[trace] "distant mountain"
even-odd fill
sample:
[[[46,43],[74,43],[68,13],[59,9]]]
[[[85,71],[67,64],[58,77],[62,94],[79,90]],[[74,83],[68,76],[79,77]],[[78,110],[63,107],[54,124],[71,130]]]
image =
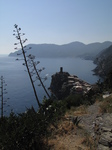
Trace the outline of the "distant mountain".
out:
[[[31,47],[33,48],[26,53],[30,54],[30,53],[32,54],[36,56],[36,57],[43,58],[51,58],[68,57],[81,57],[87,59],[91,59],[95,58],[98,53],[104,49],[108,47],[112,44],[112,42],[106,41],[107,42],[99,43],[93,43],[86,45],[80,42],[74,42],[67,44],[62,45],[50,44],[30,44],[25,47],[29,48],[27,47]],[[13,53],[10,53],[9,56],[17,56],[18,53],[20,53],[20,50]]]
[[[112,69],[112,45],[110,46],[99,53],[94,61],[95,64],[96,62],[97,66],[94,71],[95,71],[95,73],[101,76],[106,76]]]
[[[95,43],[91,43],[87,45],[86,46],[86,51],[88,51],[84,53],[86,54],[83,54],[80,56],[86,59],[90,59],[94,60],[101,51],[107,48],[111,45],[112,45],[112,42],[108,41],[106,41],[102,43],[97,42]]]

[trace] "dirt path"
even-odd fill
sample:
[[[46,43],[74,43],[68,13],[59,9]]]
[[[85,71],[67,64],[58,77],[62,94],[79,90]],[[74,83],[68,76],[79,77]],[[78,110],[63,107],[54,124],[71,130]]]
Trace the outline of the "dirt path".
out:
[[[79,125],[79,127],[74,126],[73,122],[71,120],[67,120],[67,117],[69,116],[65,116],[65,120],[64,120],[59,124],[58,129],[54,131],[53,135],[49,141],[49,145],[51,146],[51,150],[110,150],[112,149],[108,147],[108,143],[107,139],[103,140],[105,139],[101,137],[99,137],[100,134],[102,136],[104,133],[99,130],[101,130],[105,127],[107,131],[105,136],[109,137],[110,133],[112,135],[111,130],[112,132],[112,129],[108,128],[112,126],[112,114],[101,114],[100,111],[100,102],[96,102],[96,103],[86,108],[86,113],[80,111],[80,114],[79,111],[74,111],[72,117],[74,117],[78,116],[81,121]],[[93,144],[97,139],[97,143],[96,147],[92,146],[95,144]],[[112,139],[109,139],[111,138],[108,139],[111,143]],[[95,127],[97,127],[98,124],[98,128]],[[95,130],[96,129],[96,132]],[[98,139],[97,137],[98,136]]]
[[[49,141],[49,145],[51,145],[51,150],[92,150],[90,145],[93,141],[92,142],[90,138],[89,140],[89,134],[86,132],[92,133],[93,131],[93,127],[92,127],[94,120],[99,113],[99,103],[95,103],[95,104],[88,107],[87,109],[87,113],[85,114],[82,113],[84,112],[77,110],[79,111],[75,111],[74,115],[71,117],[74,117],[79,116],[79,117],[81,120],[80,125],[81,123],[81,128],[74,126],[73,122],[71,120],[67,120],[68,116],[65,117],[65,120],[60,123],[58,127],[58,130],[54,131],[54,135]],[[81,109],[83,108],[78,108]]]
[[[84,127],[89,133],[93,133],[95,122],[96,124],[96,118],[100,116],[101,115],[100,110],[99,104],[100,106],[100,104],[101,103],[97,102],[87,108],[87,114],[86,115],[82,115],[81,118],[82,122],[81,122]]]
[[[88,114],[84,116],[81,116],[83,127],[90,133],[94,140],[96,146],[95,150],[112,150],[112,113],[103,113],[105,114],[100,113],[100,107],[99,107],[101,103],[102,102],[96,102],[96,103],[88,107],[87,112],[88,110]]]

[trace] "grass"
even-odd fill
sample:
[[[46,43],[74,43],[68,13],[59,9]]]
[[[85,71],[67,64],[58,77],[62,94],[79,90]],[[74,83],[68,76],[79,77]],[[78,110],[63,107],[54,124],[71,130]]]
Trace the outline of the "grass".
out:
[[[65,114],[58,123],[57,128],[53,128],[55,127],[51,126],[52,137],[51,135],[48,140],[48,144],[51,148],[51,150],[69,150],[67,149],[74,150],[95,150],[95,144],[89,133],[82,127],[80,123],[79,122],[79,126],[77,126],[68,118],[71,116],[78,116],[80,117],[82,115],[87,114],[87,106],[83,105],[82,106],[76,107],[71,107],[71,109],[67,110],[67,112]]]
[[[95,143],[91,137],[87,132],[83,133],[85,134],[83,139],[82,140],[81,144],[83,144],[87,146],[88,148],[88,150],[96,150],[95,147]]]
[[[51,137],[49,137],[48,142],[48,144],[50,148],[50,150],[68,150],[68,149],[72,150],[76,149],[74,150],[95,150],[94,147],[94,143],[92,139],[88,133],[87,132],[87,131],[82,128],[76,127],[73,123],[68,120],[63,120],[63,119],[58,123],[58,127],[57,129],[55,128],[53,133]]]
[[[70,107],[72,108],[66,111],[66,116],[71,116],[69,115],[74,116],[80,116],[86,114],[87,114],[87,106],[86,105],[82,105],[78,107]]]

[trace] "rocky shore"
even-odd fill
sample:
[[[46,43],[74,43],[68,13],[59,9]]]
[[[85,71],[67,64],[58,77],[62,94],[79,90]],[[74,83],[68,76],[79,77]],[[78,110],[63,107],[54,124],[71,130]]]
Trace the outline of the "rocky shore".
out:
[[[57,74],[52,75],[52,78],[50,88],[51,92],[59,99],[65,98],[66,97],[71,94],[84,94],[88,93],[88,91],[92,89],[92,85],[91,85],[88,83],[80,79],[75,75],[71,75],[67,72],[63,72],[63,68],[61,66],[60,71],[60,72],[55,73]]]

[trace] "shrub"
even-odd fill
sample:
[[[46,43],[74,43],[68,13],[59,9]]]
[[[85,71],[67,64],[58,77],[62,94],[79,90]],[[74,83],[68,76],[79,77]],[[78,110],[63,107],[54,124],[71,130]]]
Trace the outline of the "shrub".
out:
[[[105,99],[104,100],[100,106],[101,112],[104,113],[112,113],[112,97],[111,96]]]
[[[1,120],[0,121],[1,122],[0,127],[0,149],[5,150],[14,150],[12,149],[21,150],[28,150],[45,149],[45,144],[43,143],[43,139],[47,131],[47,124],[44,123],[45,117],[44,119],[43,115],[38,114],[31,109],[27,110],[27,113],[20,114],[17,116],[13,113],[12,112],[8,118],[6,118],[6,117]]]
[[[76,95],[71,95],[66,98],[65,101],[67,107],[69,110],[72,106],[76,106],[75,107],[82,105],[80,104],[83,104],[84,99],[82,95],[80,95],[76,94],[78,95],[74,94]]]
[[[52,124],[56,127],[57,122],[62,116],[62,114],[63,116],[66,110],[66,103],[64,101],[60,100],[55,101],[51,100],[44,100],[43,104],[40,111],[42,111],[46,118],[46,122],[47,121]]]
[[[57,122],[60,118],[65,112],[66,108],[66,106],[63,101],[56,101],[48,100],[44,100],[43,105],[42,103],[41,109],[37,112],[36,113],[32,106],[32,108],[31,109],[27,109],[26,113],[23,113],[16,115],[12,112],[11,112],[9,117],[6,117],[0,118],[0,149],[3,150],[38,150],[44,150],[48,149],[47,143],[45,143],[45,139],[48,135],[49,134],[49,130],[48,129],[51,124],[55,126],[56,127]]]

